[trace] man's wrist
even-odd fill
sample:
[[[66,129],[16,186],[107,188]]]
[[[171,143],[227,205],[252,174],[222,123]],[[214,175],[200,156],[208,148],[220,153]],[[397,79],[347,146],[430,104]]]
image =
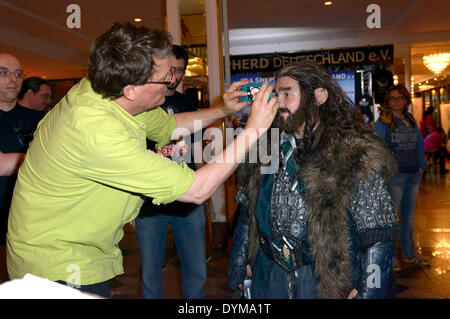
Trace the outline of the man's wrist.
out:
[[[221,117],[219,118],[223,118],[233,114],[232,110],[228,110],[230,109],[226,108],[224,102],[221,106],[221,107],[218,108],[221,114]]]

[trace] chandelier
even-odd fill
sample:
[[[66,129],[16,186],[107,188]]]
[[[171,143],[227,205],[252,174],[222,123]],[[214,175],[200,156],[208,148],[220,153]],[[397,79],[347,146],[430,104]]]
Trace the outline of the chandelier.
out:
[[[435,54],[431,54],[426,56],[423,56],[423,61],[425,66],[430,70],[437,75],[443,71],[449,65],[450,61],[450,53],[439,53]]]

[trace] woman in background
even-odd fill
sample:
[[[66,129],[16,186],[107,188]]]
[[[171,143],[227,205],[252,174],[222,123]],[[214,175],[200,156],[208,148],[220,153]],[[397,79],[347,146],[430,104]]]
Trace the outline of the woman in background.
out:
[[[394,176],[388,186],[390,192],[393,200],[394,208],[401,211],[400,230],[400,238],[403,260],[408,263],[413,263],[423,267],[430,266],[429,262],[415,252],[413,236],[414,228],[414,218],[416,201],[422,176],[426,166],[423,137],[413,117],[406,109],[411,102],[411,96],[405,86],[401,85],[397,85],[389,88],[386,92],[384,100],[384,106],[387,109],[389,116],[381,116],[374,126],[375,131],[386,143],[388,147],[393,153],[398,164],[399,168],[398,174]],[[398,260],[394,259],[393,265],[393,269],[397,271],[401,270]]]

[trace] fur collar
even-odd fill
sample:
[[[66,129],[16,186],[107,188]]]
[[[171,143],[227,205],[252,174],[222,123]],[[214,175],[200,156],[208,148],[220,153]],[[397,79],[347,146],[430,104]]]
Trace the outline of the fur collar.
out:
[[[306,185],[304,200],[308,209],[309,227],[309,235],[308,239],[312,257],[315,262],[315,276],[319,278],[318,291],[319,295],[325,298],[346,298],[351,290],[351,281],[352,261],[350,255],[349,221],[345,210],[355,195],[360,182],[370,182],[378,172],[386,181],[396,169],[396,163],[390,152],[379,138],[371,135],[363,136],[357,136],[353,134],[345,134],[328,145],[324,146],[318,154],[312,154],[307,157],[300,176]]]

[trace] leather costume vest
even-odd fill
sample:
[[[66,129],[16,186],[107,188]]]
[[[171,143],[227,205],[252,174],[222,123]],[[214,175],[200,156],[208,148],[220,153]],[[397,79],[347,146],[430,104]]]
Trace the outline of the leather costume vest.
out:
[[[306,207],[303,198],[303,184],[292,178],[295,173],[296,167],[292,154],[296,146],[295,137],[282,133],[281,140],[281,150],[282,166],[275,174],[272,188],[271,205],[271,223],[272,237],[261,236],[261,241],[263,249],[268,257],[272,259],[287,271],[290,272],[294,271],[303,265],[310,263],[306,240],[301,240],[300,235],[305,239],[307,226],[306,215]]]

